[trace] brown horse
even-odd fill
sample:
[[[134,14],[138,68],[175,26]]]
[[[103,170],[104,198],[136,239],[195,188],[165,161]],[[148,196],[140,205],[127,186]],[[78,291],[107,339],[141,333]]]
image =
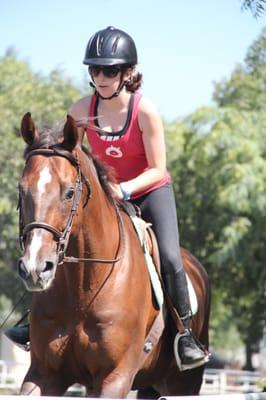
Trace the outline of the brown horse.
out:
[[[33,292],[30,321],[31,363],[21,389],[21,395],[63,395],[69,386],[75,383],[85,385],[89,394],[94,396],[124,398],[131,389],[138,389],[140,398],[168,395],[197,394],[201,386],[204,367],[182,372],[178,370],[174,357],[173,342],[176,331],[168,312],[163,331],[152,349],[146,349],[146,356],[142,357],[145,340],[159,312],[152,290],[143,251],[129,217],[119,206],[112,196],[107,171],[79,146],[76,125],[69,116],[62,132],[48,130],[38,133],[28,112],[21,122],[21,134],[27,145],[25,152],[25,165],[19,185],[20,237],[24,255],[19,261],[19,273],[28,290]],[[188,252],[183,249],[182,254],[185,268],[194,286],[198,301],[198,311],[193,320],[194,333],[204,345],[208,348],[209,287],[206,272],[196,259]]]

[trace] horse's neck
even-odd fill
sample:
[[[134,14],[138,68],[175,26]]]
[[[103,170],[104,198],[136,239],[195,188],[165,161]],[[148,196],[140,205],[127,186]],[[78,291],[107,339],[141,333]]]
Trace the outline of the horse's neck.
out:
[[[115,258],[115,253],[117,249],[119,241],[119,228],[116,210],[110,203],[106,197],[102,194],[101,199],[95,200],[94,204],[90,207],[88,207],[88,211],[84,221],[85,227],[86,247],[89,247],[91,252],[98,255],[98,258]]]
[[[80,258],[90,258],[111,260],[116,258],[119,251],[120,243],[120,233],[116,209],[109,201],[103,191],[104,190],[92,188],[92,196],[79,218],[80,229],[78,235],[74,235],[71,238],[68,255]],[[66,269],[68,285],[75,287],[79,286],[85,290],[99,288],[100,283],[105,279],[108,272],[112,268],[112,264],[90,263],[81,263],[76,267],[70,269]]]
[[[95,166],[92,160],[90,160],[90,180],[92,187],[92,195],[87,205],[86,209],[84,209],[84,218],[83,222],[84,230],[84,236],[86,240],[86,249],[90,248],[91,253],[99,255],[97,258],[115,258],[115,254],[119,241],[119,230],[117,216],[117,211],[114,205],[108,198],[104,190],[100,184]]]

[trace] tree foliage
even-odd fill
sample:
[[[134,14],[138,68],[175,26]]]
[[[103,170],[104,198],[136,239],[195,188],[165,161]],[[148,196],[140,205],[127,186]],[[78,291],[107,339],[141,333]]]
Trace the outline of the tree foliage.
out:
[[[255,18],[256,16],[256,18],[260,16],[264,13],[265,13],[266,7],[266,0],[244,0],[242,4],[242,8],[251,10],[252,13]]]
[[[219,293],[221,303],[230,308],[232,317],[246,346],[256,347],[262,335],[266,317],[266,273],[265,269],[266,211],[266,97],[265,93],[266,77],[265,71],[266,30],[249,49],[243,65],[237,66],[229,79],[216,83],[214,96],[218,107],[199,109],[185,119],[181,124],[179,120],[175,126],[170,126],[167,132],[169,152],[169,164],[173,177],[177,202],[182,242],[194,252],[208,268],[215,294]],[[215,313],[218,309],[217,304],[213,311],[213,320],[216,327]]]
[[[264,113],[266,101],[266,84],[265,80],[266,72],[266,28],[264,28],[260,36],[250,47],[247,52],[245,59],[244,64],[239,64],[235,69],[228,80],[225,79],[215,84],[215,89],[213,97],[217,104],[222,107],[231,107],[236,108],[242,111],[251,111]]]

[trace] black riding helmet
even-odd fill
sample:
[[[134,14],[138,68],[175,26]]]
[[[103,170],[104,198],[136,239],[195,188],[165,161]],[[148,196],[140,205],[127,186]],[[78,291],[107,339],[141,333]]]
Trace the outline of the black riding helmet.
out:
[[[89,41],[85,52],[85,56],[83,62],[86,65],[103,65],[107,66],[118,65],[125,65],[123,64],[132,65],[137,65],[137,52],[135,44],[132,38],[125,32],[116,28],[110,26],[105,29],[101,30],[97,32],[91,37]]]
[[[110,26],[95,33],[90,39],[87,45],[83,62],[86,65],[93,65],[110,66],[119,65],[127,67],[137,65],[137,52],[135,44],[132,38],[125,32],[116,28]],[[109,100],[119,95],[125,84],[123,77],[124,73],[122,69],[120,83],[116,91],[110,97],[102,97],[97,91],[95,87],[93,76],[91,76],[92,80],[89,84],[95,89],[95,93],[103,100]]]

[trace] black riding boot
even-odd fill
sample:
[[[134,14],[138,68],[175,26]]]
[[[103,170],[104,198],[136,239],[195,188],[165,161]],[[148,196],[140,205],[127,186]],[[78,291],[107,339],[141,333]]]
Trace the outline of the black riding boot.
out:
[[[28,323],[21,325],[20,323],[28,316],[29,312],[27,312],[15,326],[8,329],[4,332],[5,336],[6,336],[19,347],[26,351],[30,351],[30,342],[29,329],[29,325]]]
[[[206,354],[199,342],[193,337],[190,325],[191,314],[189,296],[187,286],[187,282],[184,270],[183,269],[174,275],[165,275],[165,282],[167,291],[182,321],[185,328],[185,334],[177,334],[174,343],[174,350],[177,363],[180,371],[194,368],[204,364],[208,361],[208,354]]]

